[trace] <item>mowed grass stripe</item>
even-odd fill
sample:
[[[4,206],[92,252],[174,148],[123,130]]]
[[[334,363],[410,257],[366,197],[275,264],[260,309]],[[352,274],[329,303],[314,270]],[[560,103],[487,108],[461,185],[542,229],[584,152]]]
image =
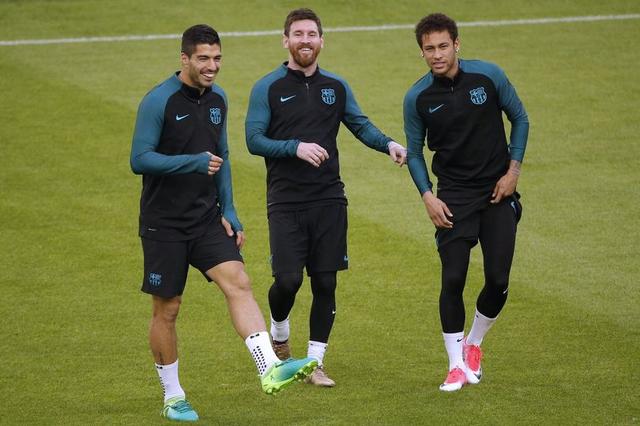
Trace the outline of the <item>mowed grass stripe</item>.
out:
[[[640,19],[640,14],[625,14],[623,15],[604,15],[537,18],[527,19],[480,21],[464,22],[459,22],[458,27],[483,27],[550,24],[557,23],[569,23],[603,21]],[[149,34],[144,35],[102,36],[46,39],[0,40],[0,46],[46,45],[51,44],[86,43],[111,42],[148,41],[170,39],[180,39],[182,34]],[[416,24],[387,24],[385,25],[363,26],[331,27],[325,28],[326,33],[374,31],[385,31],[414,28]],[[263,31],[240,31],[220,32],[221,37],[256,37],[282,34],[282,30],[265,30]]]

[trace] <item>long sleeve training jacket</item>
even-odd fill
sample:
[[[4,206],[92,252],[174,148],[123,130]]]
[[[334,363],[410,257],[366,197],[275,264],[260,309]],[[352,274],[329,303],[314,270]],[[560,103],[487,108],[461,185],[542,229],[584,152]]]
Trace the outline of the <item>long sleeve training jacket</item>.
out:
[[[457,193],[471,192],[481,193],[491,191],[498,179],[506,173],[510,159],[522,162],[527,142],[529,124],[527,114],[515,90],[502,70],[494,64],[475,60],[459,60],[459,73],[452,79],[436,77],[430,72],[415,83],[406,94],[404,101],[404,123],[408,152],[408,166],[413,179],[421,195],[432,188],[423,154],[425,135],[429,150],[434,151],[431,170],[438,178],[438,190]],[[509,145],[507,145],[502,115],[504,111],[512,126]]]
[[[341,121],[364,144],[380,152],[388,153],[388,143],[392,140],[372,124],[360,109],[348,84],[340,77],[318,68],[313,75],[306,77],[302,72],[289,69],[286,63],[257,82],[252,91],[246,121],[246,141],[250,153],[264,157],[267,169],[267,201],[269,210],[290,208],[293,204],[306,205],[331,200],[346,203],[344,188],[339,172],[339,158],[336,139]],[[318,143],[328,152],[330,158],[317,168],[295,156],[299,142]]]
[[[158,240],[175,241],[191,239],[202,235],[213,219],[221,212],[237,232],[242,229],[233,204],[230,165],[226,131],[227,103],[224,91],[216,85],[200,94],[199,90],[182,83],[176,74],[154,88],[141,101],[138,111],[132,145],[130,161],[133,172],[144,176],[140,205],[140,236]],[[221,169],[213,176],[207,175],[209,156],[207,151],[224,159]]]

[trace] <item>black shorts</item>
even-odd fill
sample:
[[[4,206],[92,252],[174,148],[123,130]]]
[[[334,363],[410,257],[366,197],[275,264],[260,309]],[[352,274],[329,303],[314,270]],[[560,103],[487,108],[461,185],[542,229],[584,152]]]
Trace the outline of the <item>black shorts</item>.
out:
[[[488,220],[506,227],[505,231],[516,233],[517,229],[517,225],[522,215],[522,205],[520,201],[520,195],[516,192],[510,196],[505,198],[498,204],[491,204],[488,200],[483,203],[482,207],[478,207],[478,203],[462,205],[457,205],[455,201],[447,200],[443,200],[447,205],[453,214],[453,228],[447,229],[437,229],[435,233],[436,244],[439,249],[450,242],[460,238],[469,241],[474,245],[477,243],[482,231],[481,224]]]
[[[236,236],[228,237],[219,217],[213,221],[205,234],[197,238],[184,241],[159,241],[141,237],[144,256],[144,274],[142,288],[143,292],[166,298],[182,295],[186,282],[189,264],[198,269],[208,281],[212,280],[206,275],[206,271],[219,264],[228,261],[244,261],[236,245]]]
[[[272,273],[299,272],[305,267],[308,275],[320,272],[330,272],[348,269],[347,240],[347,206],[343,204],[329,204],[299,210],[273,211],[268,214]]]

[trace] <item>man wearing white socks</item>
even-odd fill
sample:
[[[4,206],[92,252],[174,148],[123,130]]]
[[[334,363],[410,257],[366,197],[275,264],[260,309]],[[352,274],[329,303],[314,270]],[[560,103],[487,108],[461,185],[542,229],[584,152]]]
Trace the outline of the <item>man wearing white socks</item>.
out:
[[[335,385],[322,368],[324,354],[336,314],[336,300],[337,271],[348,269],[347,240],[347,200],[340,174],[337,135],[342,122],[365,145],[387,155],[400,167],[406,160],[406,150],[380,131],[361,111],[349,86],[343,79],[319,67],[318,58],[324,42],[321,20],[311,9],[295,9],[288,14],[284,24],[283,45],[288,51],[288,60],[257,82],[252,89],[246,120],[246,142],[250,153],[264,157],[267,170],[267,205],[273,284],[269,293],[275,351],[284,359],[290,355],[288,343],[289,315],[303,281],[304,269],[310,278],[313,301],[310,314],[310,333],[309,352],[321,365],[308,380],[311,384],[328,387]]]
[[[449,360],[449,369],[445,380],[440,386],[441,391],[457,391],[467,383],[477,384],[482,376],[480,344],[506,302],[509,282],[509,275],[514,253],[517,227],[522,209],[516,188],[528,136],[528,117],[519,97],[503,71],[496,65],[478,60],[465,60],[457,57],[460,44],[456,22],[444,14],[436,13],[423,18],[416,26],[415,35],[420,51],[430,70],[409,89],[404,99],[404,124],[408,148],[408,166],[429,216],[436,229],[435,238],[442,265],[442,283],[439,304],[444,341]],[[469,336],[464,337],[465,313],[463,294],[471,250],[479,241],[483,252],[485,284],[476,302],[476,313]],[[424,155],[425,137],[429,150],[433,151],[432,171],[438,178],[437,197],[427,171]],[[511,123],[510,142],[506,141],[503,112]]]
[[[293,382],[302,380],[312,372],[317,363],[314,359],[280,361],[273,350],[263,317],[255,300],[240,251],[245,239],[233,203],[226,129],[227,103],[224,91],[213,83],[221,65],[221,44],[217,32],[207,25],[196,25],[186,30],[182,37],[181,69],[148,93],[139,105],[130,159],[133,172],[143,175],[139,229],[144,255],[144,274],[142,291],[152,295],[152,316],[149,333],[149,341],[164,394],[163,417],[178,421],[197,421],[199,416],[187,400],[179,381],[176,324],[189,265],[196,267],[208,281],[214,281],[224,294],[234,327],[245,342],[258,370],[263,391],[271,395]]]

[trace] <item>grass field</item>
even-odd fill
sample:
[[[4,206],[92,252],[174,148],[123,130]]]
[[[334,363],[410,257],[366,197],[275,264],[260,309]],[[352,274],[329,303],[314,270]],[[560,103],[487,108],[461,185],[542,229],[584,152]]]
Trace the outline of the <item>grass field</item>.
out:
[[[179,320],[181,381],[205,424],[237,425],[254,424],[640,424],[640,291],[638,211],[640,204],[640,81],[633,70],[640,68],[640,19],[532,25],[461,27],[461,57],[495,61],[505,69],[528,110],[532,130],[519,187],[524,205],[508,301],[501,318],[485,340],[485,377],[480,385],[449,395],[437,391],[446,369],[437,305],[440,270],[430,223],[406,168],[395,169],[387,158],[364,147],[344,129],[340,132],[341,166],[349,200],[349,250],[351,269],[339,275],[337,318],[325,363],[339,386],[328,390],[299,385],[273,398],[262,394],[246,346],[233,332],[221,293],[192,270]],[[141,180],[130,172],[128,158],[136,108],[141,97],[178,67],[179,40],[0,46],[0,283],[4,295],[0,301],[0,394],[5,402],[0,424],[132,424],[159,424],[161,393],[147,342],[150,299],[139,292],[143,259],[136,228]],[[206,22],[225,32],[279,29],[287,11],[303,4],[291,1],[202,2],[5,0],[0,3],[0,40],[180,33],[191,24]],[[270,285],[263,160],[248,153],[244,141],[244,115],[251,85],[287,57],[277,36],[223,38],[224,65],[218,80],[231,101],[229,128],[236,204],[249,240],[243,253],[259,304],[268,316],[267,292]],[[387,133],[404,143],[401,101],[408,87],[426,71],[410,29],[372,32],[327,32],[320,65],[348,79],[363,110]],[[640,3],[633,0],[517,1],[313,1],[305,2],[318,11],[326,27],[414,23],[426,13],[442,10],[461,22],[640,13]],[[306,349],[310,289],[304,285],[292,314],[293,354],[300,356]],[[466,294],[468,314],[482,285],[481,253],[473,253]]]

